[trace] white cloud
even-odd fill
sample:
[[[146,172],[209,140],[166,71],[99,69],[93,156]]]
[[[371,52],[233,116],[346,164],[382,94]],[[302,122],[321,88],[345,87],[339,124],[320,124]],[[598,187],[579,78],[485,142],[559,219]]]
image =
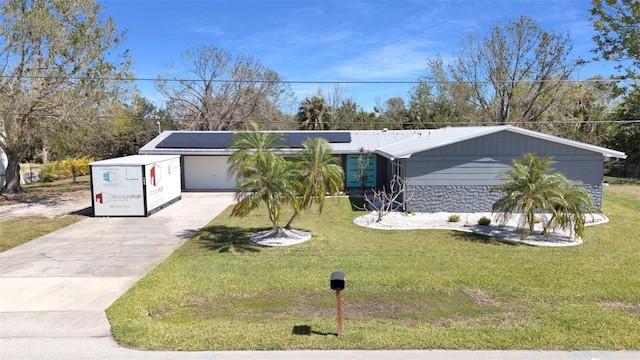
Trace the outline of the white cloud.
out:
[[[202,35],[221,36],[225,34],[225,31],[220,27],[215,25],[207,24],[203,24],[202,19],[196,18],[184,18],[180,20],[179,19],[177,27],[183,32],[197,34]]]
[[[347,60],[333,67],[333,72],[335,72],[337,77],[342,78],[356,80],[387,79],[414,81],[426,68],[427,58],[434,57],[434,53],[426,50],[423,46],[416,46],[412,44],[402,43],[386,45],[378,49],[367,52],[361,56]]]
[[[222,36],[225,32],[220,28],[216,26],[208,25],[192,25],[189,30],[196,33],[217,36]]]

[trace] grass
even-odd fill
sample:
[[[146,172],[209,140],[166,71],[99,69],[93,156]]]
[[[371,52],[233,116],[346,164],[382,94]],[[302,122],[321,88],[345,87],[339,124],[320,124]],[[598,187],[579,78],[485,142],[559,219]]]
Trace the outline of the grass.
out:
[[[587,228],[584,245],[567,248],[550,248],[508,245],[480,235],[441,230],[382,231],[363,228],[353,224],[352,219],[363,213],[353,212],[349,201],[329,202],[321,216],[307,212],[294,225],[313,234],[311,241],[291,247],[258,247],[247,241],[250,234],[269,226],[265,213],[255,213],[243,219],[231,218],[228,211],[219,216],[106,310],[115,338],[123,345],[145,349],[204,350],[241,349],[543,349],[640,349],[640,229],[640,198],[628,194],[640,195],[640,186],[609,186],[605,191],[604,211],[612,220],[606,224]],[[335,295],[329,288],[329,275],[334,271],[345,271],[347,286],[343,292],[344,336],[335,337]]]
[[[35,216],[22,217],[10,220],[0,221],[0,234],[2,234],[0,241],[0,253],[37,238],[65,227],[82,220],[85,217],[77,215],[70,215],[58,218],[50,219],[45,217]]]
[[[608,176],[604,176],[604,182],[611,184],[640,184],[640,179],[636,178],[624,178]]]
[[[62,195],[69,196],[73,196],[73,193],[90,189],[90,176],[80,176],[74,181],[70,179],[61,180],[53,182],[37,182],[21,185],[23,192],[21,193],[9,195],[0,194],[0,205],[24,202],[33,202],[44,201],[53,197]]]
[[[0,221],[0,253],[23,244],[34,239],[70,225],[85,218],[84,216],[78,215],[67,215],[59,217],[51,218],[39,216],[24,216],[8,220]],[[9,205],[19,203],[34,203],[48,201],[57,196],[64,195],[68,196],[74,193],[89,189],[90,185],[89,176],[79,178],[74,182],[70,180],[66,180],[50,183],[34,183],[23,185],[24,192],[10,197],[0,196],[0,205]]]

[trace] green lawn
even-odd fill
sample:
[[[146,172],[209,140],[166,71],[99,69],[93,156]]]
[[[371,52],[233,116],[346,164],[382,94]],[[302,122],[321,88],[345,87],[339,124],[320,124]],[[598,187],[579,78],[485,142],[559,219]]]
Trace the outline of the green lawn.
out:
[[[2,252],[23,244],[34,239],[70,225],[85,218],[85,216],[77,215],[66,215],[58,217],[50,218],[39,216],[24,216],[8,220],[0,220],[0,252]],[[90,180],[88,176],[78,177],[74,183],[71,179],[48,183],[39,182],[23,185],[23,193],[9,197],[0,196],[0,205],[9,205],[17,203],[46,202],[51,199],[60,196],[78,196],[74,194],[90,189]]]
[[[230,218],[228,211],[218,217],[118,300],[107,311],[115,338],[123,345],[145,349],[215,350],[230,349],[407,349],[422,348],[471,349],[640,349],[640,186],[610,186],[605,190],[604,212],[612,218],[607,224],[587,228],[584,245],[566,248],[550,248],[508,245],[478,235],[449,231],[378,231],[355,226],[351,220],[362,213],[352,211],[349,201],[329,202],[322,215],[307,213],[293,224],[314,234],[310,241],[296,246],[276,248],[257,247],[248,242],[249,235],[268,226],[266,215],[260,212],[243,219]],[[335,337],[335,295],[328,287],[330,273],[337,270],[345,271],[348,287],[343,291],[344,337]]]
[[[85,218],[76,214],[62,217],[53,219],[37,216],[27,216],[9,220],[0,221],[0,233],[2,236],[0,239],[0,253],[32,240],[70,225]]]

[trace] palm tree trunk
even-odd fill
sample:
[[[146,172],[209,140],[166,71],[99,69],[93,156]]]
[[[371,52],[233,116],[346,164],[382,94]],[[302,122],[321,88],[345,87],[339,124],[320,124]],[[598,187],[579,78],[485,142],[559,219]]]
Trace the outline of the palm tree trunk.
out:
[[[548,236],[549,234],[549,229],[552,225],[554,220],[555,220],[556,215],[557,214],[553,213],[550,220],[544,225],[543,230],[543,234],[544,236]]]
[[[297,213],[295,212],[294,212],[290,219],[287,223],[285,227],[284,228],[288,230],[291,229],[291,225],[292,223],[295,219],[297,217]]]

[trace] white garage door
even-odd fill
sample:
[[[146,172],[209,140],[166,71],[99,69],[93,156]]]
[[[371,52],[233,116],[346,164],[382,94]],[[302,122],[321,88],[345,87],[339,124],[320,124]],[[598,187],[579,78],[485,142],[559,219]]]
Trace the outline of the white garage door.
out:
[[[227,164],[228,156],[184,156],[184,178],[185,190],[235,190],[236,178],[227,179]]]

